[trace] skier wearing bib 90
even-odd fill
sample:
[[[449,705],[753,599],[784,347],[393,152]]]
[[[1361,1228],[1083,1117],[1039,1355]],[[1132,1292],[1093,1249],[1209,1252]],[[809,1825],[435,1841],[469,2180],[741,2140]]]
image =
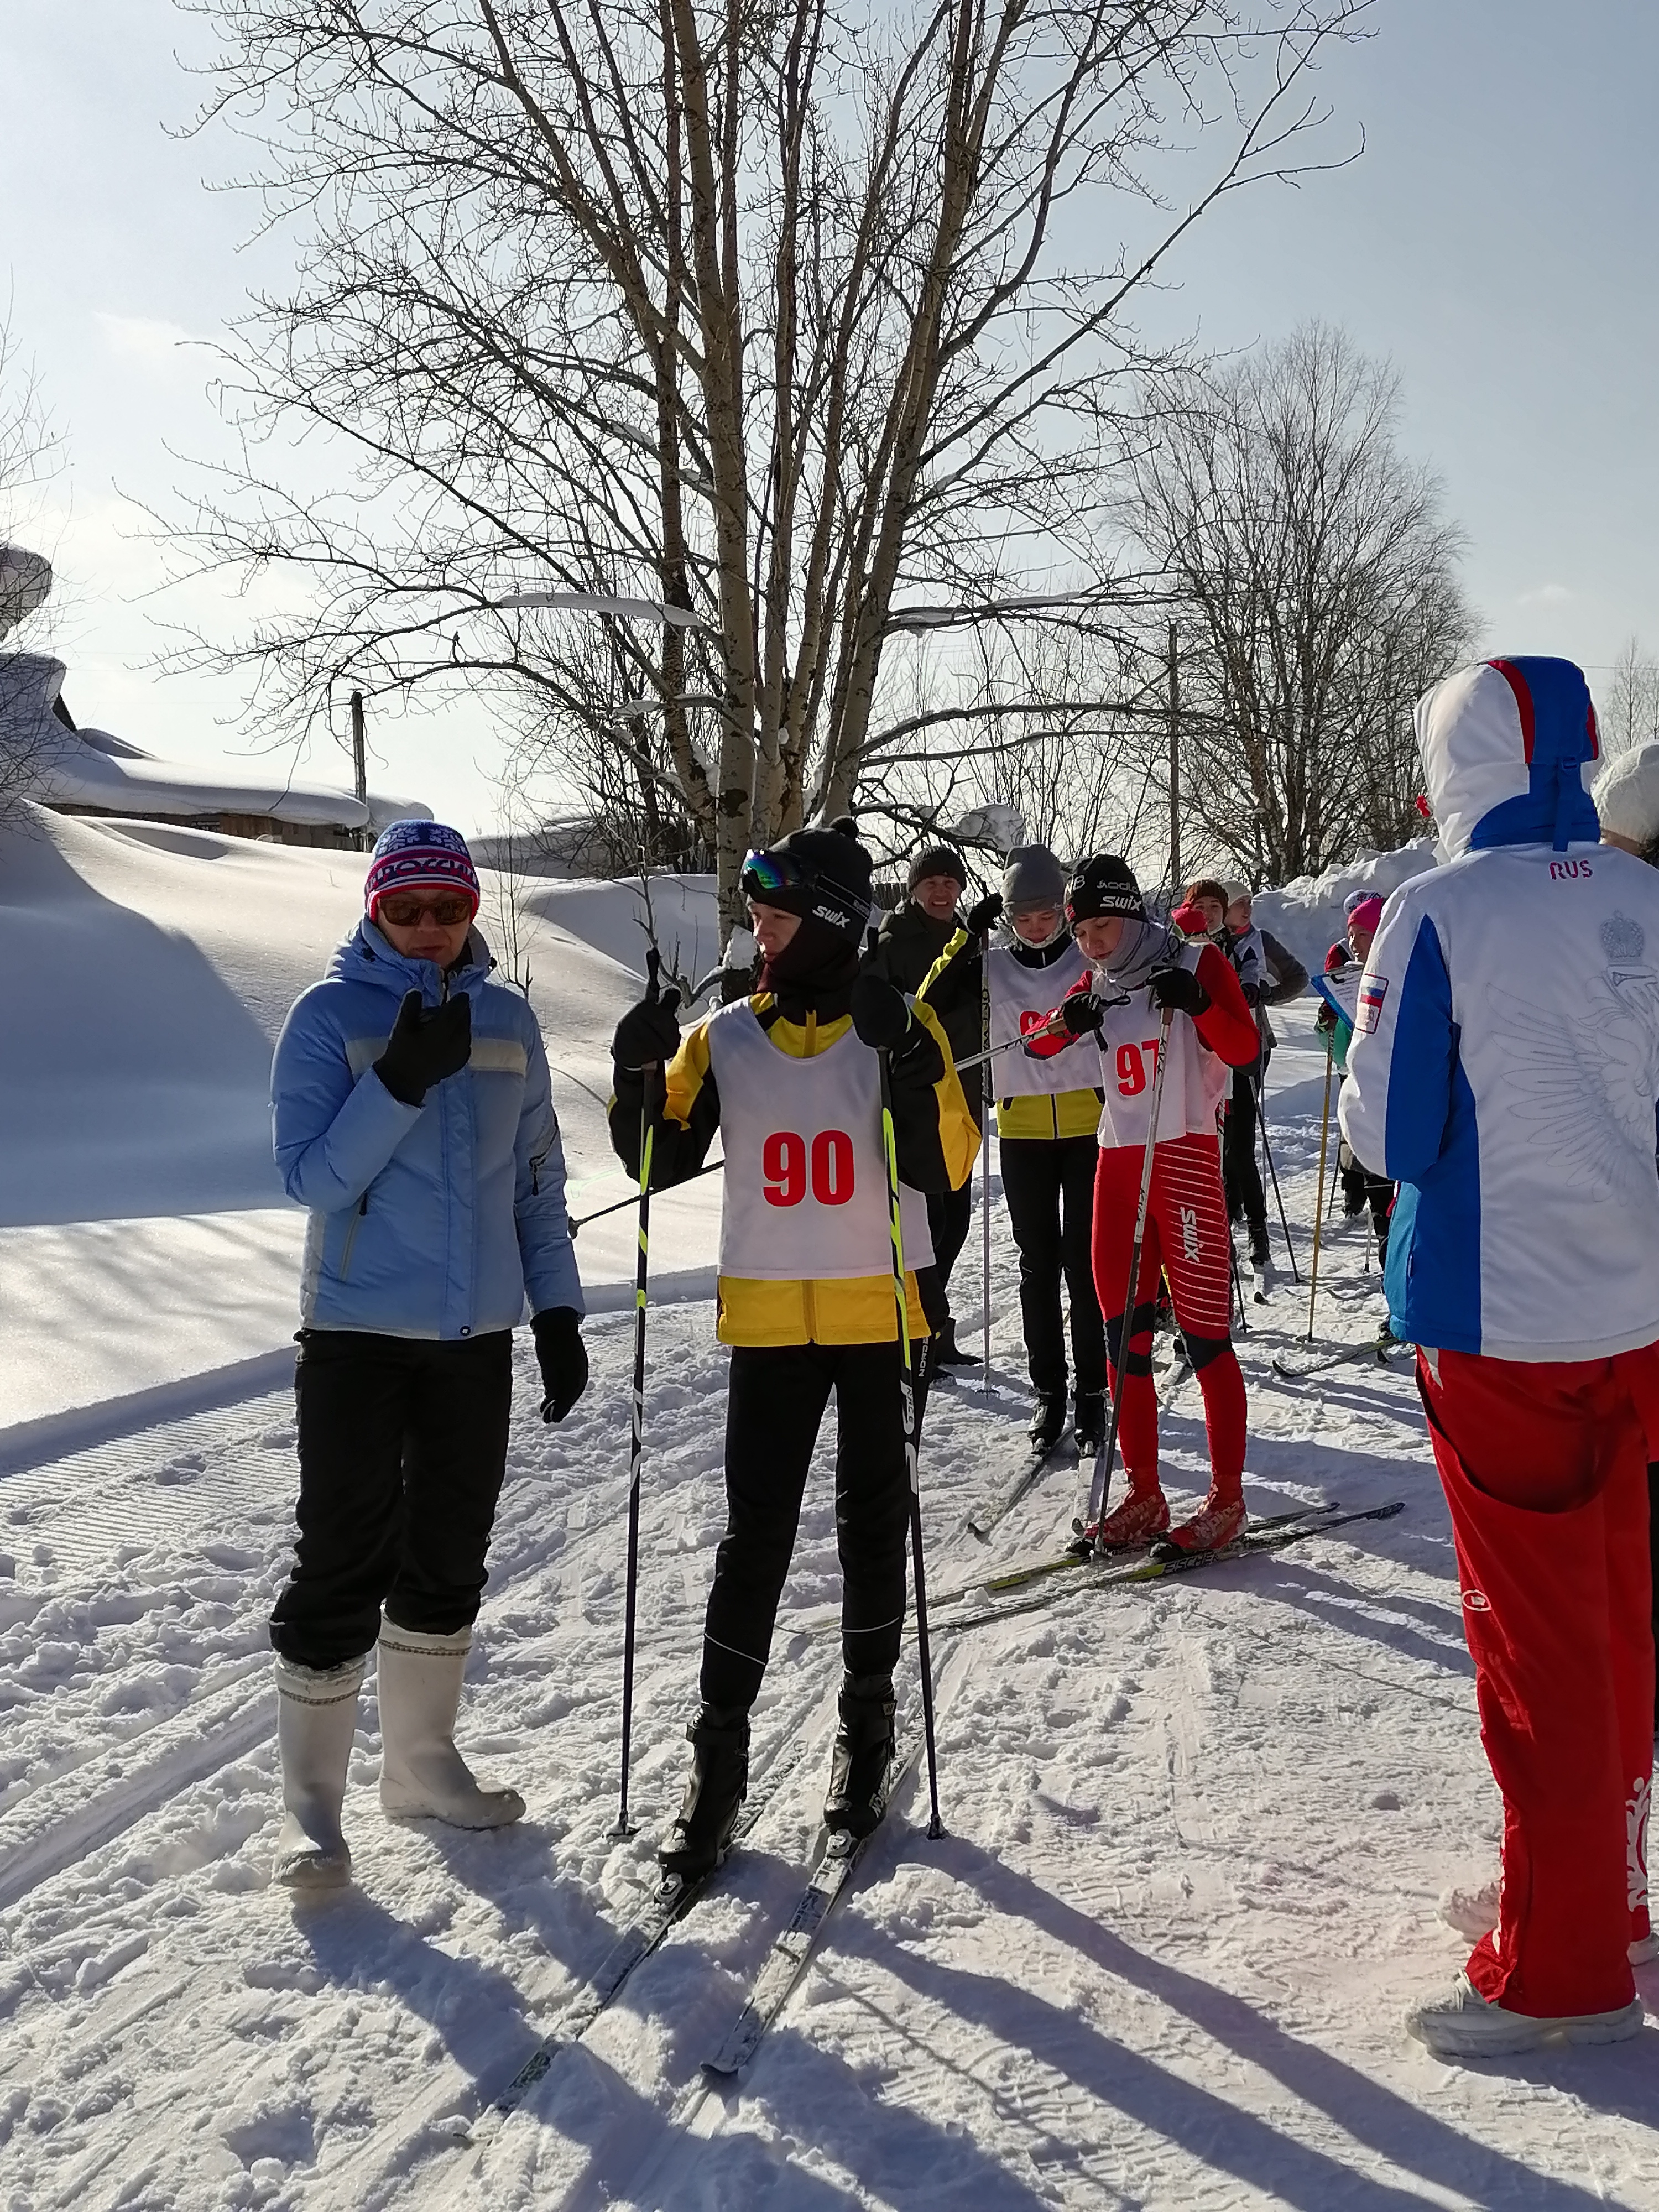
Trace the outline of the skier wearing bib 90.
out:
[[[871,860],[848,823],[797,831],[746,860],[742,882],[764,962],[757,994],[722,1008],[680,1035],[671,1005],[651,997],[625,1015],[616,1033],[612,1142],[635,1172],[647,1068],[665,1062],[665,1085],[653,1085],[653,1188],[669,1187],[697,1170],[719,1128],[725,1161],[717,1330],[731,1349],[726,1443],[728,1514],[708,1603],[690,1773],[678,1820],[659,1855],[665,1872],[693,1881],[720,1860],[746,1791],[750,1710],[763,1680],[812,1450],[832,1391],[837,1402],[836,1523],[843,1578],[843,1682],[825,1824],[860,1835],[874,1826],[893,1746],[894,1683],[906,1597],[905,1547],[909,1513],[889,1210],[876,1049],[887,1051],[902,1201],[908,1328],[917,1352],[927,1334],[915,1274],[931,1260],[924,1193],[962,1185],[970,1172],[978,1141],[938,1018],[924,1008],[913,1014],[890,982],[857,971],[871,902]]]
[[[1121,1395],[1119,1436],[1130,1494],[1090,1533],[1108,1547],[1138,1545],[1165,1534],[1182,1548],[1207,1551],[1234,1540],[1245,1525],[1242,1485],[1246,1416],[1245,1389],[1231,1340],[1231,1243],[1220,1168],[1217,1118],[1234,1067],[1250,1065],[1260,1048],[1255,1021],[1227,955],[1213,943],[1186,945],[1182,933],[1147,916],[1137,880],[1123,860],[1102,854],[1079,863],[1066,889],[1066,918],[1092,972],[1055,1009],[1073,1035],[1095,1034],[1103,1065],[1093,1228],[1094,1279],[1107,1328],[1109,1386]],[[1159,1479],[1157,1406],[1150,1357],[1160,1269],[1167,1276],[1177,1319],[1202,1390],[1212,1467],[1212,1489],[1200,1512],[1172,1532]],[[1138,1284],[1127,1281],[1164,1011],[1172,1009]]]

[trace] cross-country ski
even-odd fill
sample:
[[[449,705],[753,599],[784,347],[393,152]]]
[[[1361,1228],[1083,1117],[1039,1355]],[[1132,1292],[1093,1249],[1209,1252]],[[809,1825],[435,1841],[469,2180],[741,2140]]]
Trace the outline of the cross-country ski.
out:
[[[1659,659],[1644,261],[1659,16],[1373,5],[718,9],[196,0],[9,8],[0,482],[0,2207],[98,2212],[850,2212],[1659,2208],[1659,1941],[1650,1901],[1659,1485]]]

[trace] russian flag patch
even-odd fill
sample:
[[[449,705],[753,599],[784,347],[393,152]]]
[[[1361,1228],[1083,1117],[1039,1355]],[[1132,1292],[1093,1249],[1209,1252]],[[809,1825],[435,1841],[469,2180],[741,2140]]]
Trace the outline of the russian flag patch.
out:
[[[1358,999],[1356,1027],[1361,1033],[1374,1033],[1377,1028],[1389,988],[1387,977],[1368,975],[1362,981]]]

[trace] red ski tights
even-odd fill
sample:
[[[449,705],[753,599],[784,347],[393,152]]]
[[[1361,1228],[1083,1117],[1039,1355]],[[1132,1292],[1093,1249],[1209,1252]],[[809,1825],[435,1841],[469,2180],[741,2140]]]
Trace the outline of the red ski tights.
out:
[[[1184,1134],[1157,1144],[1133,1319],[1125,1320],[1129,1301],[1127,1278],[1144,1154],[1141,1148],[1102,1148],[1097,1166],[1093,1222],[1093,1273],[1110,1346],[1109,1380],[1115,1396],[1121,1393],[1120,1454],[1133,1494],[1158,1489],[1158,1408],[1150,1359],[1160,1271],[1168,1277],[1176,1315],[1194,1357],[1204,1402],[1212,1470],[1212,1496],[1228,1503],[1241,1497],[1247,1413],[1243,1381],[1231,1342],[1231,1247],[1217,1138]]]

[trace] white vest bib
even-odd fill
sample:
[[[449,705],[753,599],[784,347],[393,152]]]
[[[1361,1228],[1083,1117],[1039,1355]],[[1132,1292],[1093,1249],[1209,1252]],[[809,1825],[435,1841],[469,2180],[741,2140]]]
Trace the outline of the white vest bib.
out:
[[[890,1274],[892,1263],[887,1174],[881,1132],[878,1068],[875,1054],[850,1030],[829,1049],[806,1060],[781,1052],[769,1042],[750,1004],[740,1000],[719,1010],[708,1024],[710,1062],[720,1094],[725,1186],[719,1262],[721,1276],[761,1280],[830,1280]],[[901,1207],[906,1270],[927,1267],[933,1258],[924,1197],[902,1187]]]
[[[1101,1079],[1105,1098],[1098,1129],[1102,1147],[1144,1147],[1146,1143],[1162,1015],[1145,987],[1133,992],[1127,1004],[1108,1007],[1100,1035]],[[1168,1041],[1168,1063],[1159,1103],[1158,1140],[1189,1134],[1216,1134],[1218,1111],[1228,1095],[1232,1069],[1202,1043],[1190,1016],[1178,1011],[1172,1018]],[[1188,943],[1179,955],[1179,965],[1195,971],[1203,947]],[[1102,979],[1108,993],[1112,988],[1109,976]]]
[[[1087,961],[1073,942],[1060,957],[1038,969],[1024,965],[1007,947],[994,947],[987,957],[990,994],[990,1041],[993,1047],[1007,1046],[992,1062],[991,1088],[995,1097],[1058,1094],[1070,1091],[1098,1089],[1098,1070],[1087,1039],[1050,1056],[1036,1057],[1021,1050],[1018,1040],[1030,1030],[1090,969]]]

